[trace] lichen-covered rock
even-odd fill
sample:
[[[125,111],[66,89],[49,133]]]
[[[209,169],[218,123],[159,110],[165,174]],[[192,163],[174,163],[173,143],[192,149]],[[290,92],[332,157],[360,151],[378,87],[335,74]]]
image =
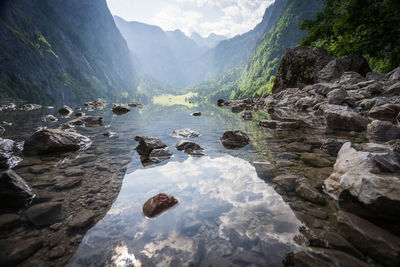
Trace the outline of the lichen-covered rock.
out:
[[[44,129],[35,133],[25,141],[24,148],[24,153],[31,154],[41,154],[58,152],[67,151],[74,151],[85,148],[89,146],[91,142],[89,138],[80,134],[73,132],[69,132],[63,131],[59,129]]]
[[[172,196],[173,195],[162,193],[160,193],[147,200],[143,206],[143,211],[144,215],[150,218],[152,218],[158,215],[178,203],[178,200]]]
[[[328,129],[336,130],[351,131],[361,132],[367,130],[368,120],[346,106],[334,105],[329,104],[321,107],[324,113],[325,119]]]
[[[294,48],[289,48],[285,50],[276,76],[274,85],[272,89],[273,94],[277,93],[287,88],[293,88],[295,87],[300,88],[318,82],[319,71],[325,67],[331,59],[327,51],[321,48],[316,50],[306,47],[299,46]]]
[[[246,146],[249,142],[250,140],[248,136],[243,132],[239,130],[232,130],[230,131],[226,131],[220,139],[223,145],[227,148],[238,148]]]
[[[392,140],[396,139],[400,139],[400,127],[391,123],[391,122],[387,121],[373,120],[367,127],[367,136],[371,139],[377,141],[381,141],[383,142]]]
[[[25,181],[17,174],[13,170],[8,170],[8,171],[0,173],[0,209],[5,210],[19,209],[31,202],[35,195]]]

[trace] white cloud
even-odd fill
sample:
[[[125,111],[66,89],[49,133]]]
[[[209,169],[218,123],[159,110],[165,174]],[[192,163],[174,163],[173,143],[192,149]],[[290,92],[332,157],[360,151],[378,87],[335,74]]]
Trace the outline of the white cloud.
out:
[[[275,0],[162,0],[149,0],[145,1],[135,0],[107,0],[113,14],[119,15],[128,20],[135,20],[159,26],[165,30],[172,30],[179,29],[189,35],[193,32],[198,32],[203,36],[207,36],[211,33],[222,34],[228,37],[231,37],[248,31],[255,27],[261,20],[265,10]],[[128,16],[128,10],[122,8],[119,10],[117,4],[111,5],[117,1],[134,3],[135,12],[135,16]],[[146,10],[146,16],[140,16],[140,9]],[[129,5],[125,4],[125,7]]]

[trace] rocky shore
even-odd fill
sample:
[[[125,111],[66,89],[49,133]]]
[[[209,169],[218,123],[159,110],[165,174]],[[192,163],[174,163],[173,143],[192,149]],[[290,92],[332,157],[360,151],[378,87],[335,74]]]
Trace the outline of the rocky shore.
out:
[[[285,50],[275,81],[271,95],[255,95],[253,99],[231,100],[218,100],[217,105],[229,107],[234,113],[240,113],[244,120],[254,120],[251,113],[263,111],[269,119],[258,121],[259,126],[267,128],[277,141],[278,168],[282,175],[269,175],[262,164],[254,164],[257,170],[285,199],[307,227],[302,230],[304,239],[297,241],[307,247],[305,251],[289,254],[284,262],[286,266],[400,266],[400,242],[399,213],[400,187],[400,67],[386,74],[372,72],[364,58],[348,56],[332,59],[324,49],[313,50],[304,46]],[[284,159],[296,159],[299,163],[294,165]]]

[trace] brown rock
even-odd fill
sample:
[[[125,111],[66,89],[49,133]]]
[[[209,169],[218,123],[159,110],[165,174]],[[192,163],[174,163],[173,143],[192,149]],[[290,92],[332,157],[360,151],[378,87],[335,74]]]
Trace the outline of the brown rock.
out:
[[[155,196],[146,201],[146,202],[143,206],[143,212],[147,217],[152,218],[156,216],[162,212],[170,208],[179,202],[178,201],[178,200],[171,195],[163,193],[160,193]]]

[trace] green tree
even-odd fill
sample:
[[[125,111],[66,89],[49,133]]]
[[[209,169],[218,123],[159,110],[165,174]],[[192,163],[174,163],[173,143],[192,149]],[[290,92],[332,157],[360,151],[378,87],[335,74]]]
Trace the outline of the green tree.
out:
[[[318,14],[314,20],[305,20],[299,28],[308,32],[307,36],[302,40],[301,44],[314,47],[325,47],[333,57],[337,57],[347,55],[361,55],[367,58],[372,68],[377,71],[386,72],[400,66],[400,0],[326,0],[324,10]]]

